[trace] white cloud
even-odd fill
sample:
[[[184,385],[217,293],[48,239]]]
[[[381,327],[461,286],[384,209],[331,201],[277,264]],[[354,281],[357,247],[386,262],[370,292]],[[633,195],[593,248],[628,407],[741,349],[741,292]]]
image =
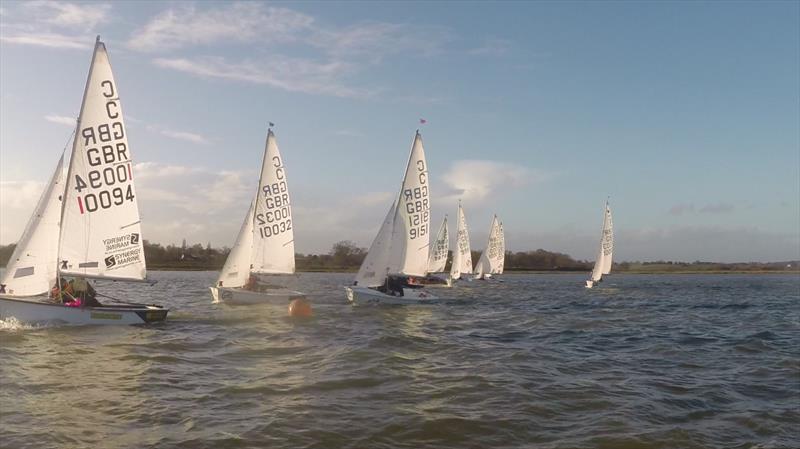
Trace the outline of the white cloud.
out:
[[[76,125],[76,118],[51,114],[44,117],[47,121],[54,123],[75,127]]]
[[[55,33],[41,32],[42,33],[10,32],[0,36],[0,41],[8,44],[27,45],[55,48],[74,49],[91,49],[94,41],[90,36],[74,36]]]
[[[197,133],[175,130],[156,125],[148,125],[147,130],[178,140],[182,140],[194,143],[206,145],[210,143],[209,139],[204,136]]]
[[[0,216],[0,244],[7,244],[15,242],[21,235],[28,220],[45,186],[43,182],[29,181],[2,181],[0,184]]]
[[[314,18],[286,8],[267,7],[255,2],[239,2],[217,9],[198,10],[193,4],[163,11],[143,27],[135,32],[127,44],[132,48],[143,51],[160,51],[180,48],[188,45],[211,44],[223,41],[250,42],[258,40],[266,44],[270,43],[291,41],[298,32],[308,29]]]
[[[80,28],[86,30],[94,29],[98,24],[106,22],[111,8],[110,4],[96,2],[81,4],[53,1],[31,1],[24,4],[24,8],[31,12],[41,22],[61,27],[76,28]]]
[[[316,94],[324,94],[342,97],[363,97],[371,95],[367,90],[348,87],[339,83],[338,78],[349,71],[348,65],[340,62],[321,63],[305,59],[284,58],[276,55],[267,63],[247,61],[242,63],[233,63],[221,58],[202,58],[197,60],[157,58],[153,61],[159,67],[171,69],[202,77],[226,79],[267,85],[289,91]]]
[[[501,188],[507,192],[510,188],[519,187],[531,183],[548,180],[552,175],[526,168],[518,165],[488,160],[461,160],[454,161],[449,169],[442,177],[449,189],[444,199],[460,199],[476,201],[480,201],[488,197],[496,190]]]
[[[668,210],[668,214],[676,216],[695,214],[723,214],[733,212],[736,207],[732,203],[719,202],[717,203],[710,203],[700,207],[696,207],[694,203],[682,203],[674,205]]]
[[[152,162],[141,162],[134,165],[134,172],[137,179],[183,176],[190,174],[207,172],[204,168],[164,164]]]
[[[388,205],[392,202],[393,194],[389,192],[369,192],[358,196],[354,198],[353,203],[365,206],[384,205]]]
[[[506,39],[494,38],[486,38],[481,46],[474,48],[469,51],[470,54],[480,56],[504,56],[510,51],[512,42]]]

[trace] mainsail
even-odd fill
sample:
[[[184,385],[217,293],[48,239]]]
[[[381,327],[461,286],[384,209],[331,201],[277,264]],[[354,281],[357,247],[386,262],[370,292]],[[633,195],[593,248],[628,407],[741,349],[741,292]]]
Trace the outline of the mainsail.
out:
[[[449,235],[447,223],[447,218],[446,215],[439,230],[435,241],[430,247],[428,263],[428,273],[437,273],[444,272],[446,264],[449,248]]]
[[[64,275],[125,280],[142,280],[147,276],[136,193],[133,181],[133,163],[125,129],[118,91],[114,79],[105,46],[98,36],[88,77],[70,161],[62,210],[59,244],[59,272]]]
[[[32,296],[46,293],[55,283],[57,272],[59,222],[61,211],[61,199],[64,192],[64,168],[62,155],[58,162],[56,169],[42,194],[16,247],[7,264],[3,278],[0,282],[6,294],[18,296]]]
[[[245,285],[250,273],[294,273],[295,269],[293,226],[285,166],[281,157],[274,134],[270,128],[267,136],[258,187],[234,245],[217,280],[216,286],[236,288]]]
[[[412,147],[403,182],[398,199],[392,235],[392,247],[389,273],[402,275],[423,276],[427,275],[428,250],[430,239],[430,190],[428,182],[428,171],[421,134],[417,131]]]
[[[295,258],[292,215],[285,168],[273,132],[269,129],[267,138],[258,191],[255,200],[253,239],[252,272],[261,273],[295,273]]]
[[[602,230],[600,246],[595,264],[591,276],[591,280],[596,282],[602,278],[602,275],[610,273],[612,265],[613,243],[613,226],[611,213],[608,201],[605,206],[604,220]]]
[[[456,247],[453,253],[453,258],[450,275],[452,279],[459,279],[462,274],[472,273],[472,260],[469,236],[465,216],[459,200],[457,232],[456,241]]]
[[[500,223],[495,215],[492,221],[486,249],[483,252],[475,268],[475,273],[478,277],[482,277],[487,274],[500,274],[503,270],[503,264],[505,253],[504,240]]]

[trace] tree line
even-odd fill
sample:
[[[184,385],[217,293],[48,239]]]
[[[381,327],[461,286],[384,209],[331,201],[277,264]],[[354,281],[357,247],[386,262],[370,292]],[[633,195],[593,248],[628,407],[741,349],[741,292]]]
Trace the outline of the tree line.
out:
[[[200,244],[188,245],[185,240],[180,246],[171,244],[166,246],[144,240],[144,250],[148,268],[155,269],[192,270],[221,270],[230,251],[229,247],[213,248],[209,243],[204,246]],[[722,263],[695,261],[691,262],[659,261],[647,262],[628,262],[614,263],[612,270],[619,272],[651,273],[660,272],[720,272],[797,271],[800,261],[794,261],[763,263]],[[505,263],[505,270],[509,272],[518,271],[533,271],[584,272],[592,270],[593,261],[577,260],[566,254],[538,249],[534,251],[506,252]],[[298,271],[357,271],[368,251],[349,240],[336,242],[327,254],[296,254],[296,267]],[[16,246],[12,245],[0,245],[0,266],[5,266]],[[477,262],[480,255],[480,251],[472,251],[473,262]],[[449,272],[451,256],[445,270]]]

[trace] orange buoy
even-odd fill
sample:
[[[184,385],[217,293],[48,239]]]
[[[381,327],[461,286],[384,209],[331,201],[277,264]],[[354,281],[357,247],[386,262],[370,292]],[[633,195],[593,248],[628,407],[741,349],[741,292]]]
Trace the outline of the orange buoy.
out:
[[[312,310],[311,306],[308,302],[303,299],[298,298],[293,300],[289,303],[288,310],[289,316],[296,317],[308,317],[312,316]]]

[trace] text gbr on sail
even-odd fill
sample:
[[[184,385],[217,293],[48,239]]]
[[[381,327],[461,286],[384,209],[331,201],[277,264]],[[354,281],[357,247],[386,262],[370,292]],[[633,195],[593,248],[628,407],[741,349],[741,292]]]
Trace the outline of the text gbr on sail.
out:
[[[419,187],[409,188],[403,190],[403,198],[405,210],[408,215],[408,222],[410,239],[415,239],[424,236],[428,233],[429,213],[429,195],[427,183],[427,174],[424,160],[417,160],[415,166],[418,175]]]
[[[258,205],[256,216],[255,216],[259,232],[260,238],[267,238],[284,233],[292,229],[291,210],[286,181],[284,171],[280,157],[276,155],[272,157],[272,167],[274,171],[276,182],[264,184],[261,188],[261,192],[263,195],[263,203]]]

